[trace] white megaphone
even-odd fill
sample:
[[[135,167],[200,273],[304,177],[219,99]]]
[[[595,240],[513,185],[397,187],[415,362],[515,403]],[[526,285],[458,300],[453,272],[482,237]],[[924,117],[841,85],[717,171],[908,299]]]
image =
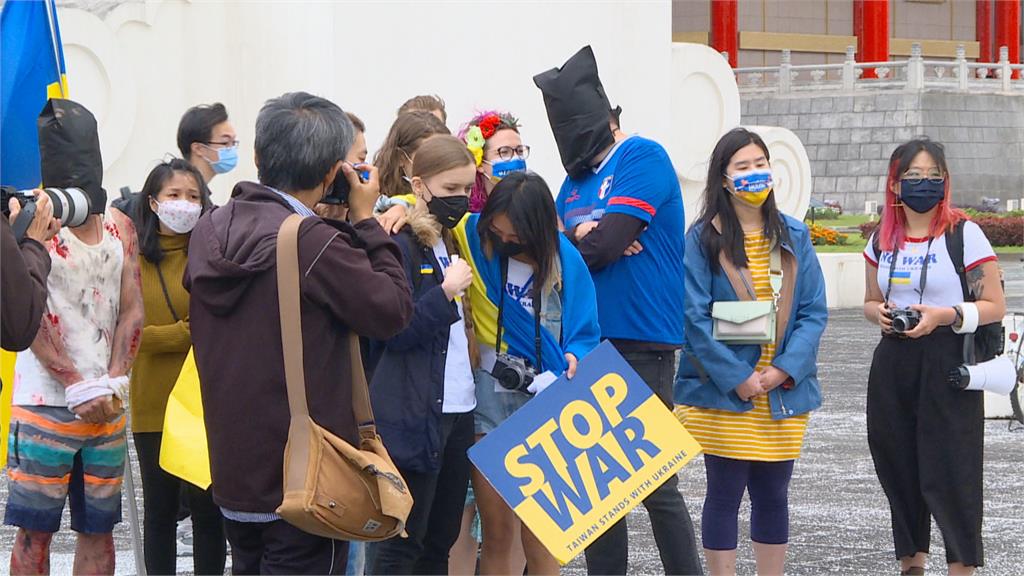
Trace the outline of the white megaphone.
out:
[[[963,390],[981,390],[1003,395],[1009,395],[1016,383],[1017,377],[1017,370],[1012,360],[1007,356],[1000,356],[991,360],[974,365],[962,365],[949,372],[948,379],[949,383],[955,388]]]

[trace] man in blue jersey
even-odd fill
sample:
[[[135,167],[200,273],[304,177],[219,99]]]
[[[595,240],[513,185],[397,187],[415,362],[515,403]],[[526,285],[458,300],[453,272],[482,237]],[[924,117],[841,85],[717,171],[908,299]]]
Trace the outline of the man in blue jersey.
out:
[[[671,410],[675,352],[683,344],[684,211],[678,179],[665,149],[654,141],[624,134],[619,127],[620,108],[612,109],[599,78],[593,52],[588,45],[561,67],[533,77],[543,94],[547,112],[567,176],[555,202],[567,235],[578,247],[590,269],[597,291],[599,320],[603,339],[608,339]],[[691,519],[674,475],[644,500],[666,574],[698,574],[702,572]],[[588,573],[625,575],[628,567],[628,535],[626,522],[620,521],[586,549]]]

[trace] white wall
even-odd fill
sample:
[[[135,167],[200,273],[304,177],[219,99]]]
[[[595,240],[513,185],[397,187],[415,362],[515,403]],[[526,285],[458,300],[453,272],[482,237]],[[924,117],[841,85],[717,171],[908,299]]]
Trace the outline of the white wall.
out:
[[[222,101],[227,107],[242,143],[239,169],[212,182],[216,200],[224,202],[234,181],[256,178],[252,157],[255,118],[263,101],[288,91],[304,90],[330,98],[366,121],[371,154],[383,139],[398,106],[411,95],[436,92],[448,102],[449,126],[453,131],[479,108],[508,109],[521,118],[525,142],[533,147],[530,167],[543,175],[555,191],[564,176],[541,98],[531,76],[561,64],[586,43],[594,47],[603,81],[612,103],[624,107],[623,128],[665,142],[669,136],[671,7],[668,1],[571,2],[550,0],[545,2],[336,2],[143,0],[121,4],[99,16],[78,8],[59,8],[71,95],[94,111],[99,121],[105,168],[105,186],[112,195],[124,184],[139,189],[150,169],[168,153],[178,154],[174,137],[180,115],[192,104]]]

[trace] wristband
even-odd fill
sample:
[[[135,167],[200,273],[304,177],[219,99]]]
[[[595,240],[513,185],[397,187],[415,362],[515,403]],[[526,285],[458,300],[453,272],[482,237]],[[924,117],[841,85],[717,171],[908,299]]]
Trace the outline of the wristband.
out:
[[[959,328],[954,324],[952,328],[955,333],[962,334],[974,333],[977,329],[979,324],[979,312],[975,303],[969,302],[965,302],[957,305],[962,315],[962,322]]]

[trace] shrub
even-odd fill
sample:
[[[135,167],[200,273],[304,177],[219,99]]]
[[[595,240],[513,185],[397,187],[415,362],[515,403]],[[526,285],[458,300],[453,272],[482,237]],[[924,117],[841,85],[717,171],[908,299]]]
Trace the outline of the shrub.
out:
[[[1001,216],[991,215],[971,215],[970,219],[980,227],[992,246],[1024,246],[1024,215],[1005,215]],[[863,238],[868,239],[878,226],[878,222],[866,222],[859,226]]]
[[[842,212],[839,210],[832,208],[809,208],[805,215],[805,220],[811,220],[813,209],[814,218],[822,220],[836,220],[841,216]]]

